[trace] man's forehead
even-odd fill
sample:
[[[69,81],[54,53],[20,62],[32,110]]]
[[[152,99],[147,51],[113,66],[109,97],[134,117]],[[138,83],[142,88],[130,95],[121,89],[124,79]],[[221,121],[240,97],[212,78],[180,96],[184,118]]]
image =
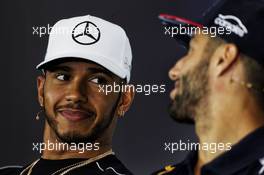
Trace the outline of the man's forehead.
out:
[[[194,43],[197,42],[198,38],[197,37],[199,36],[195,35],[191,38],[190,42]]]
[[[199,43],[200,45],[200,43],[208,41],[210,38],[208,35],[202,34],[195,34],[192,38],[190,42],[191,43],[196,43],[194,44]]]

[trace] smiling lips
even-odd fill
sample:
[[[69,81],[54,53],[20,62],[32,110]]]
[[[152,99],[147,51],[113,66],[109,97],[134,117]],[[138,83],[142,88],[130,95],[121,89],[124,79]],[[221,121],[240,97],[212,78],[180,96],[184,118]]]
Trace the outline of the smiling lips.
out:
[[[71,109],[62,109],[59,111],[62,116],[67,119],[74,122],[83,120],[89,118],[93,116],[93,113],[84,111],[83,110]]]

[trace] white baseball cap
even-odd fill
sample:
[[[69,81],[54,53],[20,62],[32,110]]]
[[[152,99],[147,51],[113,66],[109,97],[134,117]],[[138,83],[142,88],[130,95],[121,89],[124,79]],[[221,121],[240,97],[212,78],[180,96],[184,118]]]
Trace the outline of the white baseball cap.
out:
[[[132,57],[132,53],[131,48],[128,37],[125,32],[121,27],[117,25],[97,17],[87,15],[85,16],[75,17],[58,21],[52,28],[50,33],[46,55],[44,61],[37,65],[36,69],[42,69],[49,63],[55,60],[60,60],[66,58],[77,58],[92,61],[102,66],[118,76],[123,79],[125,78],[128,83],[130,79]]]

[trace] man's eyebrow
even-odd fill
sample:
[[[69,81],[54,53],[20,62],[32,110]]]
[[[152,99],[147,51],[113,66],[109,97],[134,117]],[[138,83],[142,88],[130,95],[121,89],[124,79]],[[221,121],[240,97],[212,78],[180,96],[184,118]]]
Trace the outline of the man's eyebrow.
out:
[[[87,68],[87,72],[92,73],[103,73],[109,76],[113,77],[113,73],[112,73],[108,70],[101,68],[97,67],[99,68],[95,67],[90,67],[92,68]]]

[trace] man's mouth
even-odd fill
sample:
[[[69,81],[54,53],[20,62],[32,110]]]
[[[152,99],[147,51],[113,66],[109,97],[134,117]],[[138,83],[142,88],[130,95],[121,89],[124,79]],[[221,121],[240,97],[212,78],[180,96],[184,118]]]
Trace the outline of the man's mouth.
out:
[[[68,120],[75,122],[83,120],[90,118],[94,116],[94,113],[78,109],[73,109],[68,108],[64,109],[60,109],[59,112],[62,116]]]

